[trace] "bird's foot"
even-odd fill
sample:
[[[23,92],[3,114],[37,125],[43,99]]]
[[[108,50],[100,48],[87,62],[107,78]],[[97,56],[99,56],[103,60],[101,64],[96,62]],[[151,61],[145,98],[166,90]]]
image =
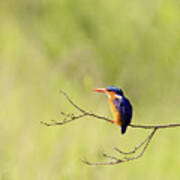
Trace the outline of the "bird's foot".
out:
[[[114,121],[114,120],[110,120],[110,121],[113,125]]]

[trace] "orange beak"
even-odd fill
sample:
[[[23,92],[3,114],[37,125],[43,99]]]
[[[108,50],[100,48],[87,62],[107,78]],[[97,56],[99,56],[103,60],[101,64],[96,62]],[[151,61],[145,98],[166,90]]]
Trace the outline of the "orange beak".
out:
[[[107,91],[107,89],[105,88],[97,88],[92,90],[95,92],[106,93]]]

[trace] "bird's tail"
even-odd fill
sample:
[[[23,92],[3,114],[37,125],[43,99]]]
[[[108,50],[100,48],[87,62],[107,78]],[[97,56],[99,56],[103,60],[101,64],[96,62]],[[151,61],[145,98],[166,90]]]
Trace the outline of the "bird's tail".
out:
[[[121,128],[121,133],[124,134],[126,132],[127,126],[128,125],[122,125]]]

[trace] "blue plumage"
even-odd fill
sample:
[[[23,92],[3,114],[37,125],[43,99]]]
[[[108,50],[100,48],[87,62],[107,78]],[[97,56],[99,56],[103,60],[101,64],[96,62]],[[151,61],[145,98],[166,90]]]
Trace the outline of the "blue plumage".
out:
[[[122,133],[123,135],[126,131],[126,127],[127,129],[128,124],[130,124],[132,116],[132,106],[129,101],[128,99],[123,96],[122,95],[122,99],[116,98],[116,100],[115,98],[113,102],[116,108],[120,114],[122,119]]]
[[[121,89],[114,86],[110,86],[106,88],[108,89],[107,90],[110,92],[112,92],[112,91],[116,93],[118,95],[123,96],[124,95],[122,90]]]
[[[126,131],[128,124],[130,124],[132,116],[132,106],[130,102],[124,95],[123,91],[119,88],[112,86],[111,86],[107,88],[109,90],[107,91],[112,91],[116,93],[116,94],[121,97],[119,99],[118,97],[113,100],[113,102],[117,110],[120,114],[122,122],[121,129],[122,134],[124,134]]]
[[[127,128],[131,121],[133,108],[129,100],[125,97],[123,92],[122,89],[119,88],[114,86],[110,86],[106,88],[98,88],[93,90],[96,92],[100,92],[105,93],[108,95],[110,103],[111,108],[114,116],[114,120],[112,120],[112,123],[115,123],[121,126],[121,131],[123,135],[125,133]]]

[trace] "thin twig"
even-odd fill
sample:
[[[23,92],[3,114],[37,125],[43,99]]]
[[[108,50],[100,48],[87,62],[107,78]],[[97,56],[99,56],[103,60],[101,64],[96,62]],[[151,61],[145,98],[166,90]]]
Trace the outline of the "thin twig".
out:
[[[176,127],[180,127],[180,123],[175,123],[175,124],[155,125],[142,125],[130,124],[128,125],[132,128],[148,129],[152,129],[152,132],[137,146],[131,151],[127,152],[125,152],[121,150],[116,147],[113,149],[125,157],[121,158],[119,158],[114,156],[108,155],[104,153],[103,154],[104,157],[110,159],[110,161],[106,162],[95,162],[93,163],[85,159],[84,159],[81,161],[88,165],[115,165],[124,162],[126,162],[138,159],[143,156],[144,153],[151,141],[153,136],[154,136],[158,129],[172,128]],[[47,126],[53,126],[64,125],[73,121],[84,118],[85,117],[94,117],[94,118],[103,120],[107,122],[111,122],[111,120],[109,118],[89,112],[83,109],[76,104],[71,99],[64,91],[60,90],[60,93],[64,95],[64,96],[67,100],[74,108],[80,112],[80,114],[79,115],[75,115],[71,113],[67,113],[61,112],[61,116],[62,114],[64,117],[63,121],[51,120],[51,122],[45,122],[41,121],[41,123]],[[137,151],[141,149],[142,147],[142,149],[138,154],[133,156],[129,156],[129,155],[136,154]]]
[[[148,137],[142,142],[145,144],[143,148],[140,152],[140,153],[135,156],[130,157],[128,156],[124,156],[123,158],[119,158],[114,156],[110,156],[105,154],[103,154],[103,156],[110,159],[110,161],[104,162],[91,162],[87,160],[83,160],[83,164],[84,163],[88,165],[117,165],[117,164],[126,162],[139,159],[140,158],[144,155],[144,153],[147,148],[149,144],[152,139],[152,138],[155,134],[155,133],[157,130],[157,128],[154,128]],[[122,154],[122,151],[119,151],[119,149],[117,150],[116,148],[117,152],[118,152]],[[124,152],[123,153],[124,155]]]
[[[150,135],[147,136],[138,146],[134,147],[134,149],[130,151],[127,152],[123,151],[116,147],[114,147],[114,150],[121,154],[126,155],[128,155],[136,153],[149,139],[149,137],[150,137],[152,132],[151,131]]]
[[[180,127],[180,124],[178,123],[174,124],[170,124],[162,125],[138,125],[130,124],[129,126],[133,128],[137,128],[148,129],[152,129],[156,128],[161,129],[167,128]]]
[[[73,107],[77,110],[81,112],[81,114],[77,116],[68,117],[72,114],[71,113],[67,114],[64,113],[64,116],[66,116],[66,118],[72,118],[68,120],[58,121],[54,120],[53,123],[49,123],[41,121],[42,124],[49,126],[63,125],[67,123],[71,122],[84,117],[86,116],[93,117],[97,119],[99,119],[103,120],[107,122],[111,122],[111,119],[108,118],[100,115],[98,115],[94,113],[89,112],[81,108],[71,100],[71,99],[64,91],[60,90],[60,93],[64,95],[64,96]],[[142,125],[130,124],[128,125],[132,128],[151,129],[158,128],[158,129],[171,128],[176,127],[180,127],[180,123],[176,123],[174,124],[157,125]]]

